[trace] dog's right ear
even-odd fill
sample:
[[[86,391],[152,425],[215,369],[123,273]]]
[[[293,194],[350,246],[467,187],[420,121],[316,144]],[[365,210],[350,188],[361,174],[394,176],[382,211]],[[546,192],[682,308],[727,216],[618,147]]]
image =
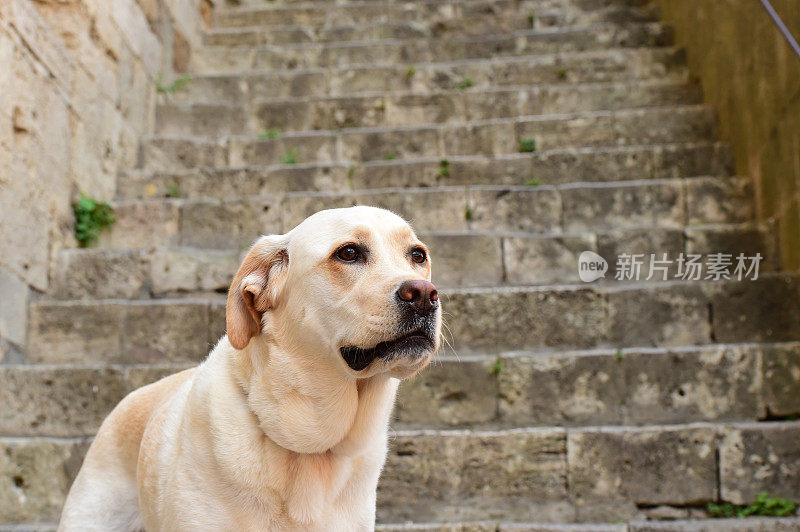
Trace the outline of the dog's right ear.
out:
[[[240,350],[245,348],[252,337],[260,334],[263,314],[273,307],[284,283],[289,261],[285,239],[282,235],[262,236],[252,247],[242,262],[229,290],[226,309],[226,329],[229,340],[233,347]]]

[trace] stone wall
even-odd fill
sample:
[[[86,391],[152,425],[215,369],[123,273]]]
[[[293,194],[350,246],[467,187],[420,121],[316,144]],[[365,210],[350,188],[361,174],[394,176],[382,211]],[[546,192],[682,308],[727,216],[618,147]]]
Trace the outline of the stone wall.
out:
[[[717,108],[719,115],[720,136],[733,144],[737,173],[753,177],[757,212],[760,219],[771,223],[777,234],[783,267],[797,271],[800,267],[800,62],[759,1],[725,0],[706,1],[688,0],[656,0],[665,21],[674,25],[677,44],[687,47],[690,70],[702,80],[705,99]],[[795,0],[771,0],[772,4],[796,39],[800,38],[800,11]]]
[[[27,302],[35,292],[47,292],[50,283],[51,266],[59,249],[77,245],[72,235],[72,204],[81,192],[101,199],[113,199],[118,170],[135,166],[140,135],[152,132],[157,81],[161,75],[166,81],[187,66],[193,46],[198,42],[203,24],[208,22],[213,4],[206,0],[1,0],[0,5],[0,250],[0,360],[12,361],[25,342]]]

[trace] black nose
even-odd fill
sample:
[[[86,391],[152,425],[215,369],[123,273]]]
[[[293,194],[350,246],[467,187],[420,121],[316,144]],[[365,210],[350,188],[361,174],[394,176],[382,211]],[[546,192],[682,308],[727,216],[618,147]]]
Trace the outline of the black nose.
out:
[[[404,304],[409,305],[418,315],[426,315],[438,307],[438,293],[435,286],[431,282],[420,280],[410,280],[402,283],[397,290],[396,294],[398,299]]]

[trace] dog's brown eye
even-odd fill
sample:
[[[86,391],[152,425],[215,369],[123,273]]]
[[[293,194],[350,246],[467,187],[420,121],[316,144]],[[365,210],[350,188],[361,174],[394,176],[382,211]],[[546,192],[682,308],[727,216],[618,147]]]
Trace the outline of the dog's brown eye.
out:
[[[353,262],[359,257],[359,253],[358,249],[354,246],[348,246],[341,247],[337,252],[336,257],[345,262]]]
[[[411,257],[414,262],[420,264],[424,263],[426,259],[426,254],[424,250],[418,248],[411,251]]]

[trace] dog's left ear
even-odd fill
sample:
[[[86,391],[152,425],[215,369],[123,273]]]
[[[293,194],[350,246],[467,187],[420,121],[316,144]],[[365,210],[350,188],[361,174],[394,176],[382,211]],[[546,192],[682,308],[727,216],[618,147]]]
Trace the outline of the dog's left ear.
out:
[[[245,348],[252,337],[260,334],[263,314],[274,306],[287,272],[289,259],[285,246],[286,242],[282,235],[262,236],[252,247],[244,259],[234,278],[228,293],[226,312],[226,329],[229,340],[233,347],[240,350]]]

